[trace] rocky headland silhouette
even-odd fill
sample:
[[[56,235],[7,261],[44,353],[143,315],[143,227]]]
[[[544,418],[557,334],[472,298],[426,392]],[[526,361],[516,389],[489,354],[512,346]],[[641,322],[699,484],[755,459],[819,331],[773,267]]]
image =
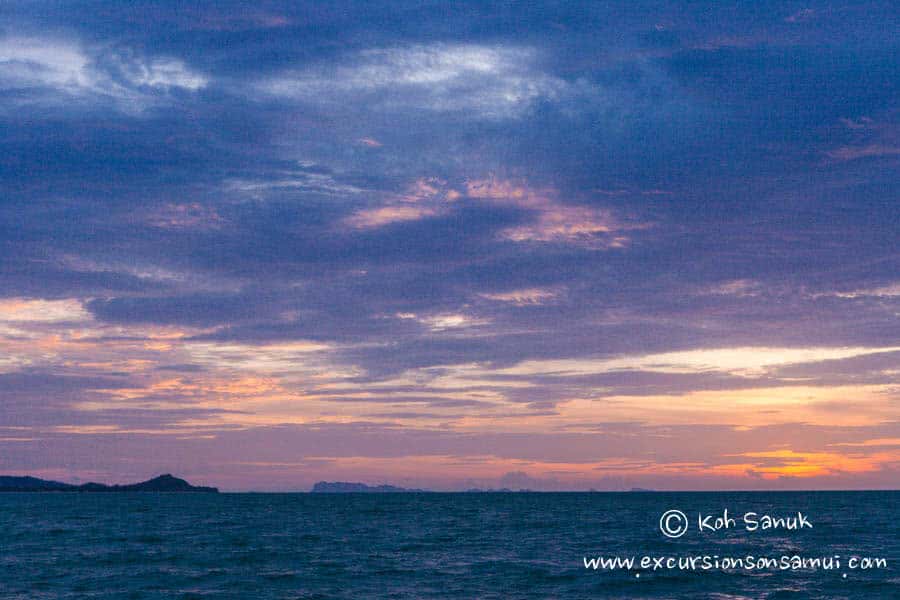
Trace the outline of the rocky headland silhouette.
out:
[[[0,476],[0,492],[146,492],[186,492],[217,493],[218,489],[214,487],[194,486],[183,479],[177,478],[170,474],[165,474],[143,482],[123,485],[109,485],[91,482],[79,485],[63,483],[57,481],[45,480],[29,476]]]

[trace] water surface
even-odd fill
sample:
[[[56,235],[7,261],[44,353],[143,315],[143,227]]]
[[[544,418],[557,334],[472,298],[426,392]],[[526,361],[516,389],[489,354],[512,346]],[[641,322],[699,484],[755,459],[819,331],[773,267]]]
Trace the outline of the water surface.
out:
[[[900,579],[896,566],[900,556],[900,492],[839,492],[835,493],[785,493],[335,494],[0,494],[0,598],[681,598],[900,598]],[[855,555],[887,558],[888,568],[785,571],[708,570],[693,571],[639,569],[618,571],[584,569],[584,557],[609,556],[748,556],[850,557]],[[740,522],[735,529],[700,535],[694,521],[698,512],[721,515],[723,508],[738,517],[748,511],[777,515],[806,514],[814,529],[747,533]],[[690,528],[682,538],[668,539],[660,533],[658,519],[664,511],[675,508],[688,515]]]

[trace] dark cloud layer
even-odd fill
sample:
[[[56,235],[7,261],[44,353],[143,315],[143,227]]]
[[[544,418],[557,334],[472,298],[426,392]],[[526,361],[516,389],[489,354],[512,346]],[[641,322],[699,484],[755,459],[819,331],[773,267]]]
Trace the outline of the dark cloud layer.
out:
[[[520,6],[402,2],[127,4],[65,1],[48,9],[17,1],[0,6],[0,291],[0,332],[10,359],[0,358],[0,422],[162,428],[258,411],[229,400],[211,383],[194,397],[166,387],[119,397],[144,404],[86,414],[84,404],[112,402],[113,390],[209,376],[221,366],[197,349],[240,347],[244,361],[227,372],[236,378],[262,347],[317,343],[315,375],[263,353],[252,364],[258,378],[287,377],[286,383],[252,383],[269,394],[308,393],[327,371],[361,387],[406,377],[427,386],[456,367],[478,365],[478,382],[444,384],[435,399],[389,413],[369,407],[354,415],[405,420],[458,418],[499,402],[532,408],[532,419],[572,399],[681,394],[789,386],[877,386],[892,399],[900,334],[900,215],[896,200],[900,154],[900,64],[891,3],[768,2],[702,7],[673,1],[602,4],[538,2]],[[621,367],[559,375],[544,366],[513,376],[499,372],[527,361],[593,361],[696,350],[750,348],[874,348],[833,358],[772,362],[751,375],[701,366]],[[16,302],[71,301],[84,307],[66,333],[31,314],[21,323]],[[66,356],[77,351],[99,357],[78,369]],[[431,412],[451,400],[471,412]],[[382,405],[391,396],[375,388],[367,397]],[[458,397],[481,387],[490,400]],[[412,396],[418,391],[406,381],[390,384]]]

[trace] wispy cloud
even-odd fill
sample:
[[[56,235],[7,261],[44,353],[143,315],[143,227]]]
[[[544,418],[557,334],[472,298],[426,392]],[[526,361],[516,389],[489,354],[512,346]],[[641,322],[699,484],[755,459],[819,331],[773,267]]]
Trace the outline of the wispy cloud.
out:
[[[758,296],[764,288],[760,283],[752,280],[741,279],[737,280],[728,281],[705,288],[701,293],[708,295],[743,297],[747,297]]]
[[[527,361],[502,371],[509,374],[551,374],[559,376],[574,376],[622,370],[642,370],[666,373],[698,373],[718,371],[731,373],[738,376],[753,377],[764,374],[767,370],[784,365],[841,359],[899,350],[900,347],[872,348],[853,347],[841,348],[784,348],[762,347],[738,347],[734,348],[704,349],[594,360],[575,359],[571,360]]]
[[[70,321],[74,322],[91,320],[91,315],[84,307],[81,301],[77,299],[49,300],[16,298],[0,299],[0,322],[8,321],[17,322],[42,323],[63,322]]]
[[[571,93],[585,84],[572,83],[542,72],[537,65],[537,55],[534,50],[521,47],[477,45],[440,44],[370,49],[350,55],[336,68],[331,64],[285,72],[260,84],[261,89],[272,95],[317,103],[330,103],[349,98],[367,99],[380,109],[423,109],[438,112],[463,112],[485,118],[503,118],[516,116],[538,99],[554,100]]]
[[[146,87],[161,89],[179,88],[190,91],[196,91],[207,86],[208,82],[206,77],[192,70],[181,60],[169,57],[161,57],[143,58],[133,53],[112,55],[111,59],[117,64],[119,71],[126,81],[136,88]]]
[[[223,220],[214,207],[208,206],[194,202],[182,204],[176,203],[168,203],[150,211],[146,216],[147,221],[151,226],[168,229],[194,230],[198,231],[218,228],[222,225]]]
[[[815,10],[807,8],[803,8],[785,18],[784,21],[790,23],[799,23],[807,21],[812,19],[816,15]]]
[[[871,297],[878,298],[889,298],[900,297],[900,282],[890,284],[871,288],[866,288],[848,291],[839,291],[816,294],[817,297],[826,296],[832,296],[842,298],[851,299]]]
[[[206,87],[208,81],[206,77],[194,71],[178,58],[163,56],[145,56],[131,50],[105,47],[90,47],[75,41],[33,37],[0,37],[0,89],[21,90],[20,102],[34,102],[60,104],[74,99],[85,100],[98,97],[118,101],[121,109],[132,111],[149,103],[152,95],[174,90],[196,91]]]
[[[355,229],[371,229],[401,222],[414,221],[443,214],[450,208],[449,204],[461,197],[458,192],[447,187],[445,182],[439,179],[432,178],[418,180],[408,187],[403,194],[389,195],[385,205],[358,210],[344,220],[344,224]]]
[[[91,60],[77,44],[30,38],[5,38],[0,41],[0,71],[4,87],[43,85],[72,90],[92,89],[96,84],[96,76],[91,70]]]
[[[227,179],[224,183],[224,189],[229,192],[236,192],[261,201],[272,194],[294,191],[306,192],[329,195],[354,195],[367,191],[362,188],[347,182],[341,181],[339,176],[310,161],[299,161],[294,169],[284,169],[270,173],[266,173],[250,177],[236,177]]]
[[[623,232],[637,227],[633,225],[627,225],[617,220],[611,211],[593,207],[563,203],[558,198],[558,193],[551,189],[535,189],[506,180],[490,178],[468,181],[465,194],[471,198],[512,206],[534,212],[535,216],[529,223],[508,228],[501,232],[501,237],[518,242],[580,242],[611,248],[620,248],[626,246],[630,238]]]
[[[502,229],[498,234],[501,239],[517,242],[541,242],[578,243],[607,248],[622,248],[630,242],[626,231],[645,227],[644,225],[624,222],[616,218],[610,210],[562,202],[557,191],[553,189],[535,189],[524,184],[496,178],[470,179],[459,190],[436,178],[418,180],[402,194],[389,196],[383,205],[359,210],[344,220],[345,224],[358,229],[376,228],[394,223],[412,221],[446,214],[462,203],[475,201],[524,211],[531,214],[523,224]]]
[[[478,294],[480,297],[494,301],[513,304],[517,306],[539,305],[548,303],[557,298],[560,294],[559,290],[547,288],[525,288],[505,292],[487,293]]]
[[[444,313],[425,315],[418,315],[414,313],[398,313],[396,318],[415,320],[427,326],[430,331],[437,332],[462,329],[479,326],[487,325],[491,322],[487,319],[480,318],[460,313]]]
[[[439,214],[438,209],[434,207],[398,204],[371,209],[366,209],[356,212],[345,220],[346,224],[355,229],[367,229],[381,227],[395,223],[418,220]]]
[[[826,154],[831,158],[839,162],[850,161],[870,157],[879,157],[900,155],[900,147],[880,144],[870,144],[861,146],[844,146],[830,151]]]

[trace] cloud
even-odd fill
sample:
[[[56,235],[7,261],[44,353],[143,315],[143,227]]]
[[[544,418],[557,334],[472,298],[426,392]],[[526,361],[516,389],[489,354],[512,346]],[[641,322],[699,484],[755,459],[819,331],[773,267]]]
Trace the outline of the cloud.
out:
[[[728,281],[708,287],[700,293],[709,295],[720,296],[747,297],[754,297],[759,295],[763,290],[763,286],[757,281],[743,279],[739,280]]]
[[[112,58],[117,61],[120,72],[126,80],[133,86],[165,89],[178,88],[190,91],[196,91],[207,86],[208,82],[207,78],[191,70],[180,60],[168,57],[154,58],[143,58],[132,55],[116,55]]]
[[[179,464],[187,472],[209,469],[212,456],[216,476],[208,476],[211,482],[234,481],[232,489],[249,489],[261,484],[270,489],[296,489],[297,484],[308,486],[328,473],[375,483],[396,482],[406,475],[441,489],[502,486],[541,489],[627,489],[633,486],[673,489],[771,488],[775,479],[782,488],[808,489],[809,485],[890,487],[899,455],[873,447],[848,447],[845,453],[838,444],[897,437],[897,423],[863,427],[790,425],[738,429],[720,425],[646,426],[624,423],[597,423],[581,431],[498,432],[494,431],[463,432],[434,427],[407,427],[358,421],[349,423],[324,423],[198,430],[196,435],[172,435],[161,445],[159,436],[82,427],[75,431],[43,430],[25,435],[23,431],[9,431],[15,437],[35,437],[35,443],[0,441],[0,466],[66,468],[71,472],[94,468],[118,472],[125,456],[130,467],[151,470],[162,464]],[[756,469],[767,478],[760,481],[745,476],[748,469]],[[791,445],[772,448],[787,435]]]
[[[223,220],[214,207],[208,206],[195,202],[181,204],[177,203],[167,203],[150,211],[146,216],[147,223],[155,227],[166,229],[199,231],[203,230],[216,229],[222,225]]]
[[[266,172],[252,178],[227,178],[224,183],[224,191],[245,194],[257,200],[263,200],[274,194],[297,191],[332,196],[344,196],[361,194],[367,190],[342,180],[339,176],[328,169],[311,161],[297,161],[293,168],[281,169],[271,172]]]
[[[501,237],[518,242],[581,242],[608,248],[620,248],[627,245],[629,238],[622,232],[636,227],[621,223],[614,217],[611,211],[588,206],[565,204],[556,198],[557,192],[549,189],[537,190],[505,180],[490,178],[471,180],[466,184],[466,195],[470,198],[511,206],[533,212],[536,217],[529,223],[508,228],[500,232]]]
[[[56,260],[61,268],[68,270],[74,277],[88,279],[92,276],[106,274],[112,277],[126,276],[131,282],[145,284],[138,289],[146,289],[145,285],[155,286],[164,285],[171,285],[189,279],[188,273],[175,271],[157,264],[151,261],[137,260],[134,256],[129,260],[106,259],[98,261],[74,255],[65,254],[60,256]],[[158,227],[167,228],[162,224],[169,221],[159,221],[155,219],[161,215],[152,212],[148,215],[144,214],[139,215],[140,220],[147,217],[147,224]],[[200,283],[200,279],[195,279],[195,283]],[[129,222],[134,218],[130,215]]]
[[[113,389],[123,387],[123,382],[116,379],[81,376],[67,376],[36,372],[14,372],[0,374],[0,390],[6,393],[24,392],[42,394],[75,390]]]
[[[470,205],[473,200],[500,208],[511,209],[528,214],[523,224],[504,228],[497,233],[500,239],[518,242],[576,243],[605,248],[621,248],[627,245],[629,237],[623,232],[645,226],[620,222],[611,211],[589,206],[566,204],[557,199],[558,193],[552,189],[535,189],[511,181],[493,178],[468,180],[460,191],[439,178],[418,179],[404,194],[389,196],[383,205],[359,210],[344,220],[344,224],[356,229],[380,228],[394,223],[411,222],[447,214],[456,208]]]
[[[371,209],[360,210],[344,220],[345,224],[355,229],[366,229],[382,227],[387,225],[409,221],[415,221],[434,216],[439,214],[438,209],[434,207],[398,204]]]
[[[185,324],[195,326],[206,326],[250,320],[261,316],[263,304],[259,302],[255,305],[248,302],[246,296],[234,294],[195,294],[181,296],[94,298],[87,303],[87,308],[95,317],[108,322],[130,323]],[[275,307],[269,307],[267,311],[271,311]]]
[[[876,439],[871,439],[860,442],[844,442],[831,444],[834,446],[845,447],[900,447],[900,438],[878,438]]]
[[[849,118],[840,118],[839,121],[847,128],[853,130],[864,130],[873,128],[877,126],[874,120],[869,117],[863,116],[856,120]]]
[[[2,38],[0,43],[0,82],[6,87],[48,86],[76,91],[83,89],[92,89],[95,85],[95,74],[91,72],[90,59],[77,45],[64,42],[53,42],[46,40],[30,38]]]
[[[900,297],[900,282],[872,288],[867,288],[847,291],[824,292],[815,295],[818,297],[827,296],[831,296],[848,299],[867,298],[889,298]]]
[[[530,476],[525,471],[511,471],[504,474],[498,481],[498,485],[503,488],[516,489],[547,489],[555,486],[559,483],[555,479],[537,478]]]
[[[804,8],[784,18],[784,21],[790,23],[796,23],[805,22],[811,19],[816,15],[815,10],[807,8]]]
[[[750,463],[745,467],[765,478],[772,479],[785,476],[806,478],[847,473],[864,473],[882,470],[887,464],[896,463],[900,456],[896,453],[876,453],[866,456],[850,456],[832,452],[798,452],[791,450],[784,449],[767,451],[742,453],[733,456],[739,459],[750,459]],[[737,465],[723,465],[723,467],[733,469],[734,467],[743,468],[744,464]]]
[[[875,427],[897,416],[897,339],[896,168],[881,154],[897,148],[894,41],[875,11],[816,9],[814,27],[784,23],[791,10],[663,11],[648,21],[646,11],[560,3],[505,9],[420,7],[402,13],[374,2],[346,10],[235,8],[148,11],[122,2],[101,12],[72,7],[36,11],[31,3],[7,3],[0,39],[0,173],[0,290],[0,371],[109,380],[108,386],[14,387],[0,394],[0,421],[29,427],[7,436],[41,441],[0,455],[4,466],[78,469],[102,462],[115,477],[168,460],[216,470],[228,481],[265,481],[273,470],[290,486],[312,475],[303,469],[392,477],[401,470],[463,480],[470,462],[494,483],[508,471],[567,482],[557,471],[698,482],[714,466],[720,482],[746,482],[746,472],[836,462],[822,444],[897,439],[896,427]],[[218,435],[231,426],[246,432],[187,444],[175,435]],[[721,456],[786,448],[809,456]],[[121,431],[167,433],[175,448]],[[305,423],[304,427],[248,431],[260,424]],[[349,424],[373,418],[392,421],[393,428]],[[867,425],[855,434],[823,426]]]
[[[266,373],[281,372],[297,375],[310,373],[312,369],[323,369],[322,355],[331,349],[327,344],[297,340],[283,343],[263,344],[216,343],[193,341],[186,343],[185,350],[193,364],[209,368],[225,368],[241,371]],[[333,372],[335,378],[343,377],[346,373]]]
[[[131,50],[108,47],[89,48],[77,42],[34,37],[5,37],[0,40],[0,89],[19,91],[19,103],[63,104],[72,100],[86,101],[92,98],[103,98],[115,101],[121,109],[128,111],[147,107],[158,94],[174,90],[197,91],[207,86],[207,78],[193,71],[177,58],[161,56],[143,56]]]
[[[537,53],[532,49],[520,47],[438,43],[429,45],[369,49],[345,57],[336,67],[332,64],[285,72],[260,84],[261,89],[274,96],[321,104],[352,100],[367,103],[377,109],[390,111],[416,109],[447,113],[457,113],[491,119],[516,117],[538,100],[553,101],[572,94],[585,84],[573,83],[541,72],[537,65]]]
[[[872,348],[859,347],[829,348],[784,348],[762,347],[735,347],[735,348],[701,349],[593,360],[582,359],[527,361],[498,372],[508,374],[550,374],[564,377],[625,370],[638,370],[665,373],[698,373],[718,371],[746,377],[760,376],[769,370],[780,366],[843,359],[900,350],[900,347]]]
[[[63,322],[77,322],[91,320],[91,315],[84,307],[81,301],[77,299],[49,300],[14,298],[0,299],[0,322],[46,323]]]
[[[561,294],[558,290],[546,288],[524,288],[503,292],[478,294],[481,297],[490,300],[506,303],[510,303],[517,306],[540,305],[545,304],[557,298]]]
[[[900,155],[900,147],[880,144],[870,144],[862,146],[845,146],[827,152],[827,155],[831,158],[841,162],[856,160],[861,158],[874,157],[883,157]]]
[[[378,228],[397,223],[419,220],[444,214],[449,210],[450,204],[459,198],[459,193],[446,187],[446,182],[435,178],[420,178],[406,189],[405,193],[388,196],[386,204],[373,208],[360,209],[344,219],[343,223],[353,229],[367,229]]]
[[[437,314],[422,316],[410,313],[400,313],[396,316],[401,319],[411,319],[420,322],[427,326],[430,331],[437,332],[449,330],[456,330],[480,326],[489,325],[490,320],[478,318],[463,314],[455,313],[451,313]]]

